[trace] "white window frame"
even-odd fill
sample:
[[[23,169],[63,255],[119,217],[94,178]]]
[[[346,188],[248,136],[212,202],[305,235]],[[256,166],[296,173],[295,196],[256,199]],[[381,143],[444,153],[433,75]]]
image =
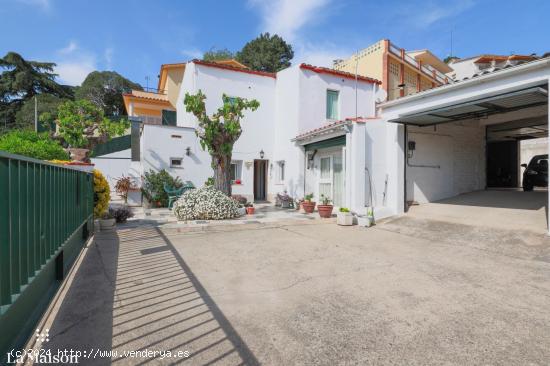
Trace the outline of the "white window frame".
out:
[[[182,169],[183,167],[183,157],[170,157],[169,162],[170,160],[170,168],[178,169]],[[179,165],[177,164],[173,164],[173,160],[180,160],[181,163]]]
[[[232,185],[236,180],[240,180],[242,183],[242,169],[243,161],[241,160],[232,160],[231,163],[231,174],[233,171],[233,166],[236,166],[235,173],[235,177],[231,181]]]

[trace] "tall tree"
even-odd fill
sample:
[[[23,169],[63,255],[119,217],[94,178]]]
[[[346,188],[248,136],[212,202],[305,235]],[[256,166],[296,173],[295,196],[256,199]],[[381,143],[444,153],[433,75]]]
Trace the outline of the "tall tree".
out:
[[[185,94],[184,103],[187,112],[191,112],[198,120],[198,126],[196,133],[200,140],[200,143],[203,149],[207,149],[212,158],[211,164],[214,171],[214,187],[219,190],[230,196],[231,194],[231,180],[230,169],[233,146],[240,136],[242,132],[240,121],[244,117],[243,111],[248,110],[254,111],[260,106],[257,100],[249,100],[241,98],[231,98],[224,94],[222,95],[223,105],[211,116],[207,116],[205,104],[206,97],[200,90],[196,95]]]
[[[271,35],[265,32],[255,39],[247,43],[240,52],[237,53],[236,59],[253,70],[271,72],[277,72],[291,65],[291,61],[294,55],[291,45],[287,44],[279,35]]]
[[[226,48],[220,49],[216,49],[213,47],[208,51],[203,54],[203,60],[206,61],[226,60],[235,58],[235,56],[233,52],[232,52]]]
[[[56,75],[54,72],[55,63],[31,61],[26,60],[20,55],[14,52],[10,52],[0,59],[0,93],[0,127],[13,127],[16,119],[16,114],[25,102],[31,99],[36,95],[41,94],[50,94],[62,98],[72,98],[71,89],[55,82]]]
[[[88,100],[98,107],[101,108],[106,116],[117,116],[126,115],[122,94],[128,92],[133,89],[136,90],[142,90],[142,86],[131,81],[114,71],[94,71],[88,75],[81,85],[75,92],[75,99],[84,99]]]

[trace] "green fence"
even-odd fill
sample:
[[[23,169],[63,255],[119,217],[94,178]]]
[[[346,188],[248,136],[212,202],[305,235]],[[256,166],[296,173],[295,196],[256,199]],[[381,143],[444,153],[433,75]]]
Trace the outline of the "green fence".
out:
[[[35,325],[55,293],[64,275],[73,263],[93,229],[93,175],[82,171],[16,155],[10,154],[0,151],[0,352],[0,361],[5,359],[6,351],[23,346]]]

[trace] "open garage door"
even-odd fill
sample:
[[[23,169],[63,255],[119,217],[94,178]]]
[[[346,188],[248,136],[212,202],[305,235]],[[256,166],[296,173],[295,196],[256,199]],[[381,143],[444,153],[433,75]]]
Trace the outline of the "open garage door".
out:
[[[524,172],[533,170],[526,159],[537,156],[546,167],[533,174],[546,175],[545,181],[547,186],[548,122],[548,86],[546,82],[536,86],[496,94],[471,96],[467,102],[441,104],[404,113],[388,121],[405,125],[405,208],[436,217],[444,216],[450,219],[454,214],[460,222],[466,222],[468,217],[489,217],[501,222],[508,222],[506,218],[522,216],[546,231],[548,197],[546,188],[539,181],[532,192],[522,192],[522,178]],[[524,141],[539,141],[531,145],[529,153],[523,152]]]

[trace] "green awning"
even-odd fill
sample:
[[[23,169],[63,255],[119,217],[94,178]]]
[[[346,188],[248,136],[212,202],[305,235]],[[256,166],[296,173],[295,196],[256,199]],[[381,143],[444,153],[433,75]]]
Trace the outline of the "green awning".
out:
[[[318,149],[333,147],[340,146],[345,146],[346,144],[346,135],[336,137],[304,145],[305,149],[305,151],[310,151]]]

